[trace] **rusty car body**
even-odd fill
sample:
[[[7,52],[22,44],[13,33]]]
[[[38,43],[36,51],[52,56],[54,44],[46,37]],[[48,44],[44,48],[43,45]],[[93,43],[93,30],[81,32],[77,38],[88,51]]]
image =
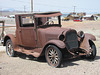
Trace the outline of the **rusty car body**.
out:
[[[96,55],[96,48],[94,43],[92,42],[96,40],[95,36],[91,34],[85,33],[82,31],[77,32],[77,31],[73,29],[63,28],[61,26],[61,20],[60,18],[62,14],[59,12],[48,12],[46,13],[22,14],[15,15],[16,23],[16,35],[10,34],[6,35],[4,38],[4,40],[3,45],[6,46],[6,51],[9,56],[15,56],[16,52],[19,52],[24,53],[28,55],[33,55],[31,56],[38,57],[46,55],[45,56],[47,61],[50,66],[55,67],[59,67],[63,58],[67,58],[70,54],[70,59],[72,56],[72,58],[80,56],[82,56],[86,58],[94,59]]]

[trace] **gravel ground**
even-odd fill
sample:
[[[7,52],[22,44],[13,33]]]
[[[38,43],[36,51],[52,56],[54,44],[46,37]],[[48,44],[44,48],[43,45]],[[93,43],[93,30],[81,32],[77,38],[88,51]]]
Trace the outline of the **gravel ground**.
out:
[[[91,22],[86,21],[82,22],[73,22],[69,21],[71,22],[62,22],[64,28],[65,27],[73,28],[75,29],[79,31],[79,30],[83,30],[84,32],[88,32],[94,34],[96,36],[97,40],[96,42],[95,40],[95,43],[97,47],[97,55],[94,61],[90,61],[83,59],[79,58],[64,60],[64,62],[62,64],[61,68],[53,68],[49,66],[46,62],[44,57],[42,57],[38,59],[27,56],[23,54],[18,54],[18,56],[16,57],[11,57],[7,56],[6,52],[5,51],[5,47],[0,46],[0,75],[100,75],[100,50],[99,52],[100,48],[100,22],[96,21],[98,22],[91,21]]]

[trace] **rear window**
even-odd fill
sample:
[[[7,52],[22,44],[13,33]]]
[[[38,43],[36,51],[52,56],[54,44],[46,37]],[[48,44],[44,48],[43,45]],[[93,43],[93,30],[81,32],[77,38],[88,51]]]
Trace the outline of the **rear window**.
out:
[[[21,21],[20,26],[21,27],[33,27],[34,25],[34,20],[33,16],[21,16],[20,19],[20,23]]]

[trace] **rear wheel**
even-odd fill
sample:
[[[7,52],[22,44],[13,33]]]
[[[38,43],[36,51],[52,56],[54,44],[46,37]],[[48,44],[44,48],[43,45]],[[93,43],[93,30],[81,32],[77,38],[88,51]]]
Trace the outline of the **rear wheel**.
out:
[[[62,59],[62,54],[60,50],[55,46],[54,45],[50,45],[46,48],[45,55],[46,59],[49,65],[53,67],[60,67]]]
[[[8,39],[6,43],[6,52],[8,56],[13,57],[15,56],[16,52],[14,51],[12,43],[10,39]]]

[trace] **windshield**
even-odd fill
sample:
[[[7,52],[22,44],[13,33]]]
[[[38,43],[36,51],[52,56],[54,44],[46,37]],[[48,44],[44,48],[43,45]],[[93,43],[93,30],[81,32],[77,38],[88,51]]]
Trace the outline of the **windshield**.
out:
[[[36,18],[36,23],[37,27],[44,27],[57,26],[61,26],[60,21],[60,16],[55,16],[57,17],[40,17]]]

